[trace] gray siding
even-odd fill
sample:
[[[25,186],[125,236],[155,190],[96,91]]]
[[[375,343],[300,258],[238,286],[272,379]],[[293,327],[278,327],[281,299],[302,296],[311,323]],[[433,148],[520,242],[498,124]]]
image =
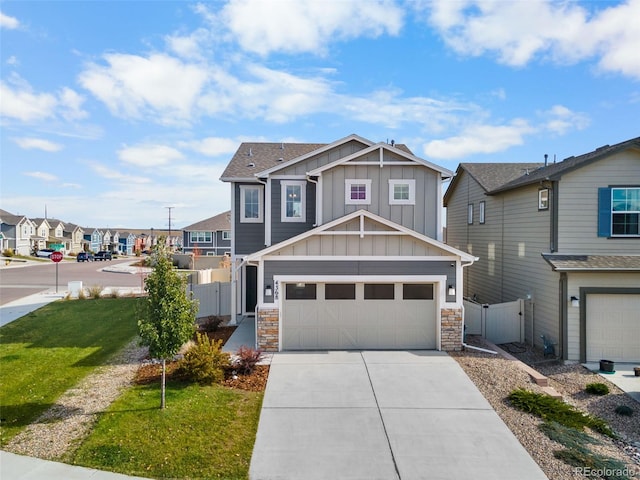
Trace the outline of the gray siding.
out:
[[[379,275],[382,282],[385,276],[416,275],[447,275],[447,284],[456,284],[456,272],[450,261],[382,261],[378,262],[369,260],[363,261],[328,261],[265,261],[264,270],[264,285],[273,285],[274,275],[343,275],[347,281],[356,281],[351,277],[363,275]],[[446,302],[455,302],[455,296],[446,296]],[[272,302],[274,298],[265,296],[265,302]]]
[[[319,155],[313,156],[303,162],[299,162],[292,166],[277,172],[277,175],[304,175],[310,171],[355,153],[368,147],[369,146],[353,140]]]
[[[309,230],[313,228],[316,213],[315,202],[316,189],[313,183],[307,182],[306,187],[306,222],[281,222],[281,180],[272,180],[271,185],[271,243],[275,244]]]
[[[233,220],[235,228],[234,236],[235,252],[236,255],[241,255],[253,253],[260,250],[265,247],[265,223],[240,223],[240,184],[234,182],[233,186],[234,190],[234,209],[235,215]],[[264,201],[263,206],[264,209]]]

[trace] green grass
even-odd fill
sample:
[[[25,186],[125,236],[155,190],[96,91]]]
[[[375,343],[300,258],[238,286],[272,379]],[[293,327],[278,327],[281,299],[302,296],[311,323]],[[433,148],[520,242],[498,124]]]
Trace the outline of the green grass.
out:
[[[0,328],[0,445],[4,445],[27,425],[55,403],[58,397],[103,363],[106,359],[119,350],[137,334],[137,327],[134,311],[136,299],[127,298],[123,299],[102,299],[52,303]]]
[[[101,417],[90,435],[73,455],[66,459],[70,463],[142,477],[191,479],[201,478],[246,479],[255,438],[263,394],[239,391],[215,385],[205,387],[192,384],[169,381],[167,385],[167,408],[159,410],[160,392],[157,384],[136,386],[126,391]]]

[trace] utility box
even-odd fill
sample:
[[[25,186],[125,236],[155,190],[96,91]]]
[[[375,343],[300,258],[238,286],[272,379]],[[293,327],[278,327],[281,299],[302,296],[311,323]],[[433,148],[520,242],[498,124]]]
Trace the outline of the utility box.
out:
[[[80,293],[83,289],[83,285],[82,281],[70,281],[72,282],[68,282],[68,292],[70,297],[73,297],[78,298],[80,294]]]

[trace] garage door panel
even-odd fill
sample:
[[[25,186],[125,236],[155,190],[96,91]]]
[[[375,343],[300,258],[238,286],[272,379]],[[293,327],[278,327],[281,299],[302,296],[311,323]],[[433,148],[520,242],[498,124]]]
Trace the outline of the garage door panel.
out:
[[[640,362],[640,295],[630,294],[588,294],[586,309],[586,353],[587,361],[594,362],[604,359],[620,362]]]

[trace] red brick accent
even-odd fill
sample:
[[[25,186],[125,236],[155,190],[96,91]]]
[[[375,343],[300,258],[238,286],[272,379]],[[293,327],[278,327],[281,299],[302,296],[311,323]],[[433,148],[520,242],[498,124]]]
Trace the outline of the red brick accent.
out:
[[[257,326],[257,347],[263,351],[279,351],[279,309],[275,308],[258,309]]]
[[[462,350],[462,309],[445,308],[441,310],[441,349],[444,351],[458,351]]]

